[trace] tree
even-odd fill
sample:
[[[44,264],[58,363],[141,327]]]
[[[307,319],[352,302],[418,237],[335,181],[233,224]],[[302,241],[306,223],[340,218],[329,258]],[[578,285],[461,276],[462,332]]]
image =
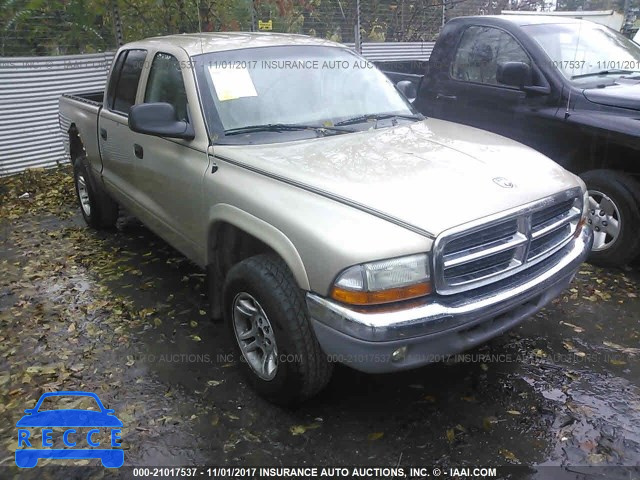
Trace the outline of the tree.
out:
[[[106,11],[104,2],[93,0],[33,0],[29,1],[5,0],[0,3],[0,29],[2,37],[2,55],[27,55],[62,54],[84,52],[93,52],[104,49],[113,43],[110,26],[105,23]]]

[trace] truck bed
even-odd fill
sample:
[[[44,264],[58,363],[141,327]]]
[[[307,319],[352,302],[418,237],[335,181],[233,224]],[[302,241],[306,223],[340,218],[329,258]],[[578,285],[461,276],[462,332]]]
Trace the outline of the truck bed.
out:
[[[100,107],[103,103],[104,91],[94,91],[92,92],[86,92],[74,94],[63,94],[62,96],[76,100],[85,103],[91,104]]]
[[[101,168],[101,159],[99,151],[98,138],[98,116],[103,104],[104,91],[94,91],[61,95],[59,102],[59,122],[62,135],[63,144],[69,161],[71,152],[70,150],[69,133],[73,130],[82,138],[85,154],[91,166],[100,172]]]

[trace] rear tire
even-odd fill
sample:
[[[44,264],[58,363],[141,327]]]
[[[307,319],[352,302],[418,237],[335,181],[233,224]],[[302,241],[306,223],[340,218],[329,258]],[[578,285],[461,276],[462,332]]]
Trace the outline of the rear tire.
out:
[[[235,352],[238,356],[243,372],[251,386],[262,396],[276,404],[290,406],[312,397],[325,387],[331,378],[333,367],[319,345],[309,320],[303,294],[286,265],[279,257],[269,254],[263,254],[246,259],[232,267],[225,280],[223,296],[223,312]]]
[[[632,178],[622,173],[609,170],[593,170],[580,175],[586,184],[589,191],[589,200],[587,221],[589,226],[594,230],[594,245],[587,261],[596,265],[620,267],[632,261],[640,252],[640,236],[638,232],[640,228],[640,185]]]
[[[111,228],[115,226],[119,213],[119,208],[117,203],[113,201],[100,185],[95,182],[89,173],[85,163],[84,158],[77,158],[74,164],[74,180],[75,188],[81,212],[86,223],[91,227],[97,229]]]

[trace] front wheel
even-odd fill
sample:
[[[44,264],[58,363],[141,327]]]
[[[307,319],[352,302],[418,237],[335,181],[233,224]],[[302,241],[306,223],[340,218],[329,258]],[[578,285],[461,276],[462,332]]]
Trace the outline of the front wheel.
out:
[[[594,231],[594,242],[588,261],[594,264],[604,266],[622,266],[633,260],[640,252],[640,236],[638,232],[640,225],[640,185],[632,178],[624,174],[609,170],[592,170],[581,175],[587,186],[589,197],[587,223]]]
[[[298,403],[313,396],[326,386],[332,374],[332,366],[318,343],[309,320],[303,294],[285,263],[275,255],[264,254],[248,258],[232,267],[225,281],[223,296],[225,321],[229,329],[231,341],[239,358],[243,372],[252,386],[258,393],[276,404],[287,405]]]

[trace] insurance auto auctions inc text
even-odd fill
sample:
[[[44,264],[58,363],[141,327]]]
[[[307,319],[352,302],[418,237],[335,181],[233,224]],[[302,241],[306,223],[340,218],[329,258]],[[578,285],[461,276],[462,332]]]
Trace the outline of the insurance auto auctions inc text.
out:
[[[251,478],[351,478],[414,478],[419,477],[480,478],[497,477],[497,469],[493,467],[469,467],[453,468],[425,467],[258,467],[241,468],[235,467],[209,467],[206,473],[210,476],[240,478],[244,477]]]

